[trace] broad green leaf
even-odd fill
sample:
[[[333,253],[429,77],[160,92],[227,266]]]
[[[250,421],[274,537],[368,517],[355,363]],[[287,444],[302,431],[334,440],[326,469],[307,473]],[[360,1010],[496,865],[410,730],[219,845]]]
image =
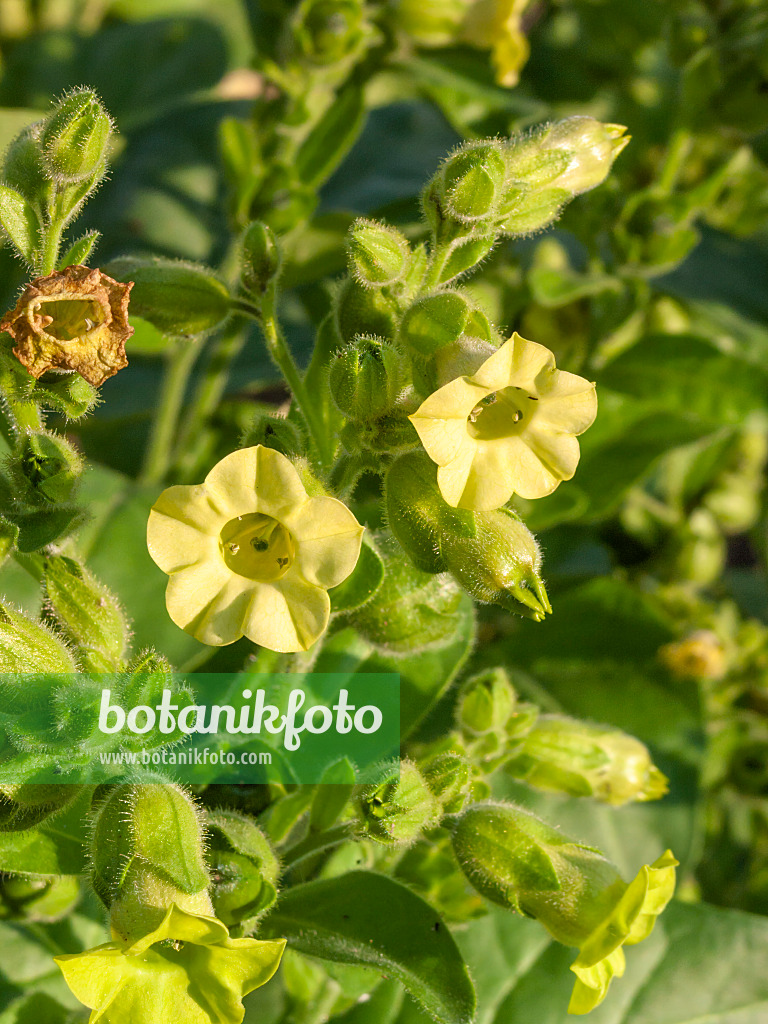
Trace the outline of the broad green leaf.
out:
[[[333,611],[350,611],[361,606],[372,597],[384,578],[384,564],[377,551],[364,537],[357,565],[349,577],[330,592]]]
[[[472,982],[452,936],[435,911],[417,895],[388,877],[370,872],[353,871],[341,877],[303,884],[287,890],[264,923],[264,934],[287,937],[289,946],[303,953],[336,962],[370,966],[401,982],[433,1018],[445,1024],[470,1024],[474,1016],[475,1000]]]
[[[676,411],[696,416],[713,425],[741,422],[748,412],[765,406],[768,389],[768,375],[762,367],[741,360],[732,353],[723,352],[704,339],[691,335],[648,335],[601,371],[598,383],[652,402],[667,413]]]

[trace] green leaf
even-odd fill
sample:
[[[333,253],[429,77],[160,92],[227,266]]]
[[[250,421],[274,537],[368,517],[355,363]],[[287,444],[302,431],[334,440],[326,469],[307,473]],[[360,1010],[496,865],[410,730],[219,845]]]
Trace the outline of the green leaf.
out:
[[[627,948],[627,969],[624,978],[615,980],[603,1005],[589,1016],[594,1024],[761,1024],[768,1013],[768,975],[764,968],[768,952],[768,920],[754,915],[711,907],[673,902],[659,918],[651,936],[639,945]],[[508,1024],[513,1021],[564,1022],[573,978],[569,969],[576,951],[553,943],[535,923],[495,909],[489,917],[470,924],[458,937],[480,993],[477,1024]],[[408,1024],[416,1024],[412,1014]]]
[[[748,411],[764,408],[768,389],[768,376],[762,366],[742,361],[735,354],[721,351],[706,340],[692,335],[648,335],[607,366],[600,374],[598,384],[647,400],[669,412],[681,411],[717,425],[742,422]]]
[[[357,565],[349,577],[330,592],[333,611],[350,611],[360,607],[373,596],[384,578],[384,564],[378,553],[369,541],[364,537]]]
[[[99,232],[94,230],[88,232],[75,240],[58,262],[58,269],[62,270],[71,265],[82,265],[87,264],[89,257],[97,244],[101,236]]]
[[[0,224],[17,250],[27,262],[32,263],[39,241],[40,224],[34,208],[15,190],[5,185],[0,184]]]
[[[445,1024],[470,1024],[474,1016],[475,996],[469,974],[451,934],[434,910],[423,900],[404,886],[383,875],[361,871],[352,871],[342,877],[303,884],[288,890],[264,923],[264,934],[287,937],[289,946],[303,953],[336,962],[374,967],[400,981],[433,1018]]]
[[[364,93],[358,85],[353,84],[346,87],[336,98],[324,116],[304,141],[297,154],[295,166],[300,182],[310,186],[316,186],[326,180],[343,159],[357,138],[363,126],[365,114]]]
[[[86,873],[88,866],[84,817],[90,804],[91,790],[86,789],[62,814],[48,819],[38,827],[25,831],[0,834],[0,870],[26,875],[73,875]]]

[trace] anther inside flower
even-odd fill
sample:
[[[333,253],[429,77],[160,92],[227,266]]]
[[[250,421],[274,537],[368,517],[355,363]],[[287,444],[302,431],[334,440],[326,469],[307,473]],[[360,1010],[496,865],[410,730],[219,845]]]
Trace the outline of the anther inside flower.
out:
[[[151,557],[170,577],[166,592],[167,611],[175,623],[204,643],[217,646],[231,643],[244,635],[257,644],[279,652],[307,650],[325,630],[331,612],[327,590],[341,583],[353,571],[359,555],[363,529],[343,503],[331,497],[309,497],[293,464],[280,453],[260,445],[232,453],[214,467],[200,486],[173,486],[162,493],[149,515],[148,546]]]
[[[50,369],[75,371],[97,387],[126,365],[125,342],[134,333],[128,322],[128,305],[131,283],[119,283],[96,269],[73,265],[60,272],[36,279],[27,285],[14,310],[6,314],[0,325],[0,329],[8,332],[15,340],[14,354],[36,379]]]
[[[452,506],[486,512],[502,506],[515,494],[530,499],[545,496],[574,475],[579,458],[577,436],[589,427],[596,417],[597,403],[594,384],[572,373],[556,370],[553,352],[516,334],[495,352],[470,376],[460,376],[432,394],[410,418],[428,455],[438,466],[438,484],[445,501]]]

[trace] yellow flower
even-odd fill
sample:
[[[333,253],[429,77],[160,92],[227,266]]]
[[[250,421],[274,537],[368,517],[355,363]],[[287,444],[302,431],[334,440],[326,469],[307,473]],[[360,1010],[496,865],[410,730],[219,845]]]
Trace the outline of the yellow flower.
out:
[[[662,912],[673,895],[675,884],[675,868],[678,862],[668,849],[654,864],[644,866],[629,885],[611,912],[580,946],[579,956],[570,968],[577,976],[568,1010],[572,1014],[587,1014],[605,998],[612,977],[622,977],[625,967],[623,946],[637,944],[649,936],[655,924],[657,916]]]
[[[427,398],[410,418],[428,455],[439,466],[437,477],[440,490],[448,505],[485,512],[501,507],[515,494],[530,500],[550,494],[562,481],[573,477],[579,460],[579,446],[575,436],[585,431],[596,418],[597,404],[594,384],[572,373],[556,370],[553,352],[542,346],[514,334],[470,376],[459,376]]]
[[[327,589],[338,585],[351,574],[359,557],[363,528],[342,502],[330,497],[309,497],[294,466],[284,455],[260,445],[230,453],[212,469],[201,486],[173,486],[161,493],[150,514],[148,525],[148,552],[159,567],[170,576],[165,600],[171,620],[203,643],[214,646],[230,644],[244,635],[255,643],[280,653],[307,650],[326,629],[331,609]]]
[[[520,72],[528,59],[530,51],[529,43],[522,30],[522,17],[531,0],[480,0],[471,7],[463,28],[462,37],[476,47],[491,49],[498,84],[507,87],[513,87],[518,83]]]
[[[73,994],[92,1011],[88,1024],[163,1024],[177,1021],[186,1024],[241,1024],[244,1014],[242,997],[268,981],[277,970],[286,940],[260,941],[250,938],[231,939],[225,925],[215,917],[189,913],[172,904],[158,928],[132,943],[112,941],[80,954],[62,955],[54,958]]]

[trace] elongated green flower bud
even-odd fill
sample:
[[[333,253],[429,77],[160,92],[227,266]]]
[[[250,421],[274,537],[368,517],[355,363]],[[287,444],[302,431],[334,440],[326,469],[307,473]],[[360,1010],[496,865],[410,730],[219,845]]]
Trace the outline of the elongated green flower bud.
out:
[[[522,809],[508,804],[485,803],[473,805],[459,817],[453,832],[453,848],[461,869],[475,889],[494,902],[537,919],[559,943],[579,947],[579,955],[571,968],[577,978],[568,1012],[579,1014],[588,1012],[604,999],[612,977],[624,973],[624,947],[646,939],[674,891],[676,861],[669,850],[652,865],[643,867],[631,883],[625,884],[614,865],[596,849],[571,838]]]
[[[407,268],[410,252],[408,242],[404,235],[396,229],[377,221],[359,219],[352,225],[347,243],[350,271],[357,280],[365,287],[381,287],[394,284],[402,280]]]
[[[472,779],[471,767],[466,758],[454,751],[447,751],[436,755],[420,765],[420,769],[430,789],[440,802],[445,813],[455,813],[462,810],[469,796]]]
[[[631,801],[645,801],[659,799],[667,792],[667,780],[653,763],[646,747],[638,740],[612,727],[596,725],[557,715],[543,715],[526,737],[520,750],[514,758],[506,763],[505,768],[512,775],[542,789],[564,792],[574,796],[591,796],[603,802],[618,806]]]
[[[207,891],[209,880],[203,856],[203,832],[198,810],[189,797],[180,787],[168,783],[109,787],[96,813],[91,844],[92,882],[96,893],[109,909],[113,934],[127,941],[142,937],[158,925],[172,904],[192,914],[212,914],[212,907]]]
[[[63,98],[56,108],[46,119],[42,127],[40,139],[46,164],[51,174],[60,182],[79,182],[98,175],[102,171],[107,147],[113,128],[110,117],[94,92],[85,88],[75,90]]]
[[[50,629],[42,624],[33,622],[7,602],[1,602],[0,607],[0,671],[7,673],[71,673],[77,671],[78,666],[73,654],[62,640]]]
[[[441,802],[431,789],[427,780],[411,761],[402,761],[385,781],[362,788],[357,800],[358,812],[367,836],[381,843],[407,844],[415,841],[424,830],[437,824],[442,814]]]
[[[82,653],[83,666],[97,672],[113,671],[119,667],[127,646],[129,628],[119,603],[106,587],[94,578],[85,567],[65,556],[55,555],[47,558],[43,576],[43,584],[49,608],[65,636],[77,644]]]
[[[463,685],[458,696],[456,706],[456,721],[462,731],[474,737],[504,730],[505,727],[517,704],[517,695],[504,669],[491,669],[469,679]]]
[[[281,268],[281,254],[277,240],[271,228],[262,222],[254,221],[247,226],[242,235],[240,282],[243,289],[257,300],[265,293],[278,276]]]
[[[72,445],[59,435],[43,431],[31,431],[20,437],[9,464],[12,475],[19,488],[18,497],[31,504],[69,501],[79,481],[82,470],[82,460]]]
[[[329,385],[333,399],[340,411],[354,420],[364,422],[378,419],[392,411],[404,385],[404,376],[401,357],[392,344],[373,337],[359,337],[337,353],[330,365]]]

